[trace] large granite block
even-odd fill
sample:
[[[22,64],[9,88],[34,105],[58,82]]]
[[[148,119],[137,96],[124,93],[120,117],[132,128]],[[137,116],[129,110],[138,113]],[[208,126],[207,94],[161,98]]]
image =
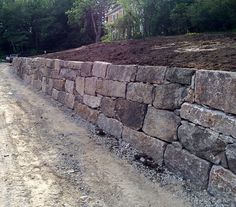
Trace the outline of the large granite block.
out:
[[[227,113],[236,114],[236,73],[232,72],[214,71],[210,71],[202,70],[196,72],[196,77],[195,100],[197,103],[207,105],[216,109],[222,110],[223,111]]]

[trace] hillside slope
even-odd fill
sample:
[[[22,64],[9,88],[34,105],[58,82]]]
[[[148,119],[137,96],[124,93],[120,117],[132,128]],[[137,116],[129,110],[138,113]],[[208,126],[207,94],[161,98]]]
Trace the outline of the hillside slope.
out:
[[[186,67],[191,68],[236,71],[236,34],[227,34],[212,35],[207,34],[203,35],[191,35],[163,37],[158,37],[145,40],[135,40],[121,41],[109,43],[101,43],[93,44],[70,50],[43,55],[44,57],[61,59],[65,60],[86,61],[104,61],[116,64],[127,64],[150,65],[160,65],[167,66]]]

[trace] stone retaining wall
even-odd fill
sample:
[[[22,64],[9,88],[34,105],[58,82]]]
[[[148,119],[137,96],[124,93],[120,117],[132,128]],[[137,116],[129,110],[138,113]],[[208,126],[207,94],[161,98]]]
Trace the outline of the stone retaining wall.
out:
[[[236,202],[236,73],[202,70],[196,71],[191,69],[127,65],[123,66],[100,62],[77,62],[37,58],[33,59],[27,58],[16,58],[13,62],[13,66],[20,77],[27,83],[49,95],[58,101],[77,112],[81,117],[98,126],[107,133],[116,137],[121,138],[137,149],[151,157],[160,165],[164,165],[172,171],[188,179],[200,189],[206,189],[214,196],[223,195]]]

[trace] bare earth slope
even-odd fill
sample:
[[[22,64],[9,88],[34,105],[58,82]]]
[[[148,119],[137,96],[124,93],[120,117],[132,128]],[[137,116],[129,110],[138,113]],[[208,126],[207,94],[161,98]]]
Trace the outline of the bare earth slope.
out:
[[[127,64],[150,65],[156,65],[171,66],[192,68],[203,69],[236,71],[236,34],[230,34],[212,35],[206,34],[204,35],[192,35],[164,37],[160,37],[144,40],[133,40],[108,43],[101,43],[93,44],[79,48],[45,55],[44,57],[61,59],[65,60],[86,61],[104,61],[116,64]]]

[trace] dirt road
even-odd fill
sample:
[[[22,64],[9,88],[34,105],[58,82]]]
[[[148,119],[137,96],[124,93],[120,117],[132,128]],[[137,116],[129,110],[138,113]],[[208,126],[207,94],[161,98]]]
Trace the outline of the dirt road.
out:
[[[108,207],[161,207],[176,206],[174,207],[192,206],[182,198],[178,198],[165,189],[160,187],[141,175],[130,165],[125,161],[119,159],[105,148],[94,143],[86,129],[81,127],[77,124],[67,115],[57,107],[56,103],[49,98],[44,98],[42,94],[33,92],[32,89],[25,85],[12,74],[10,67],[6,64],[0,64],[0,158],[0,207],[75,207],[79,206]]]

